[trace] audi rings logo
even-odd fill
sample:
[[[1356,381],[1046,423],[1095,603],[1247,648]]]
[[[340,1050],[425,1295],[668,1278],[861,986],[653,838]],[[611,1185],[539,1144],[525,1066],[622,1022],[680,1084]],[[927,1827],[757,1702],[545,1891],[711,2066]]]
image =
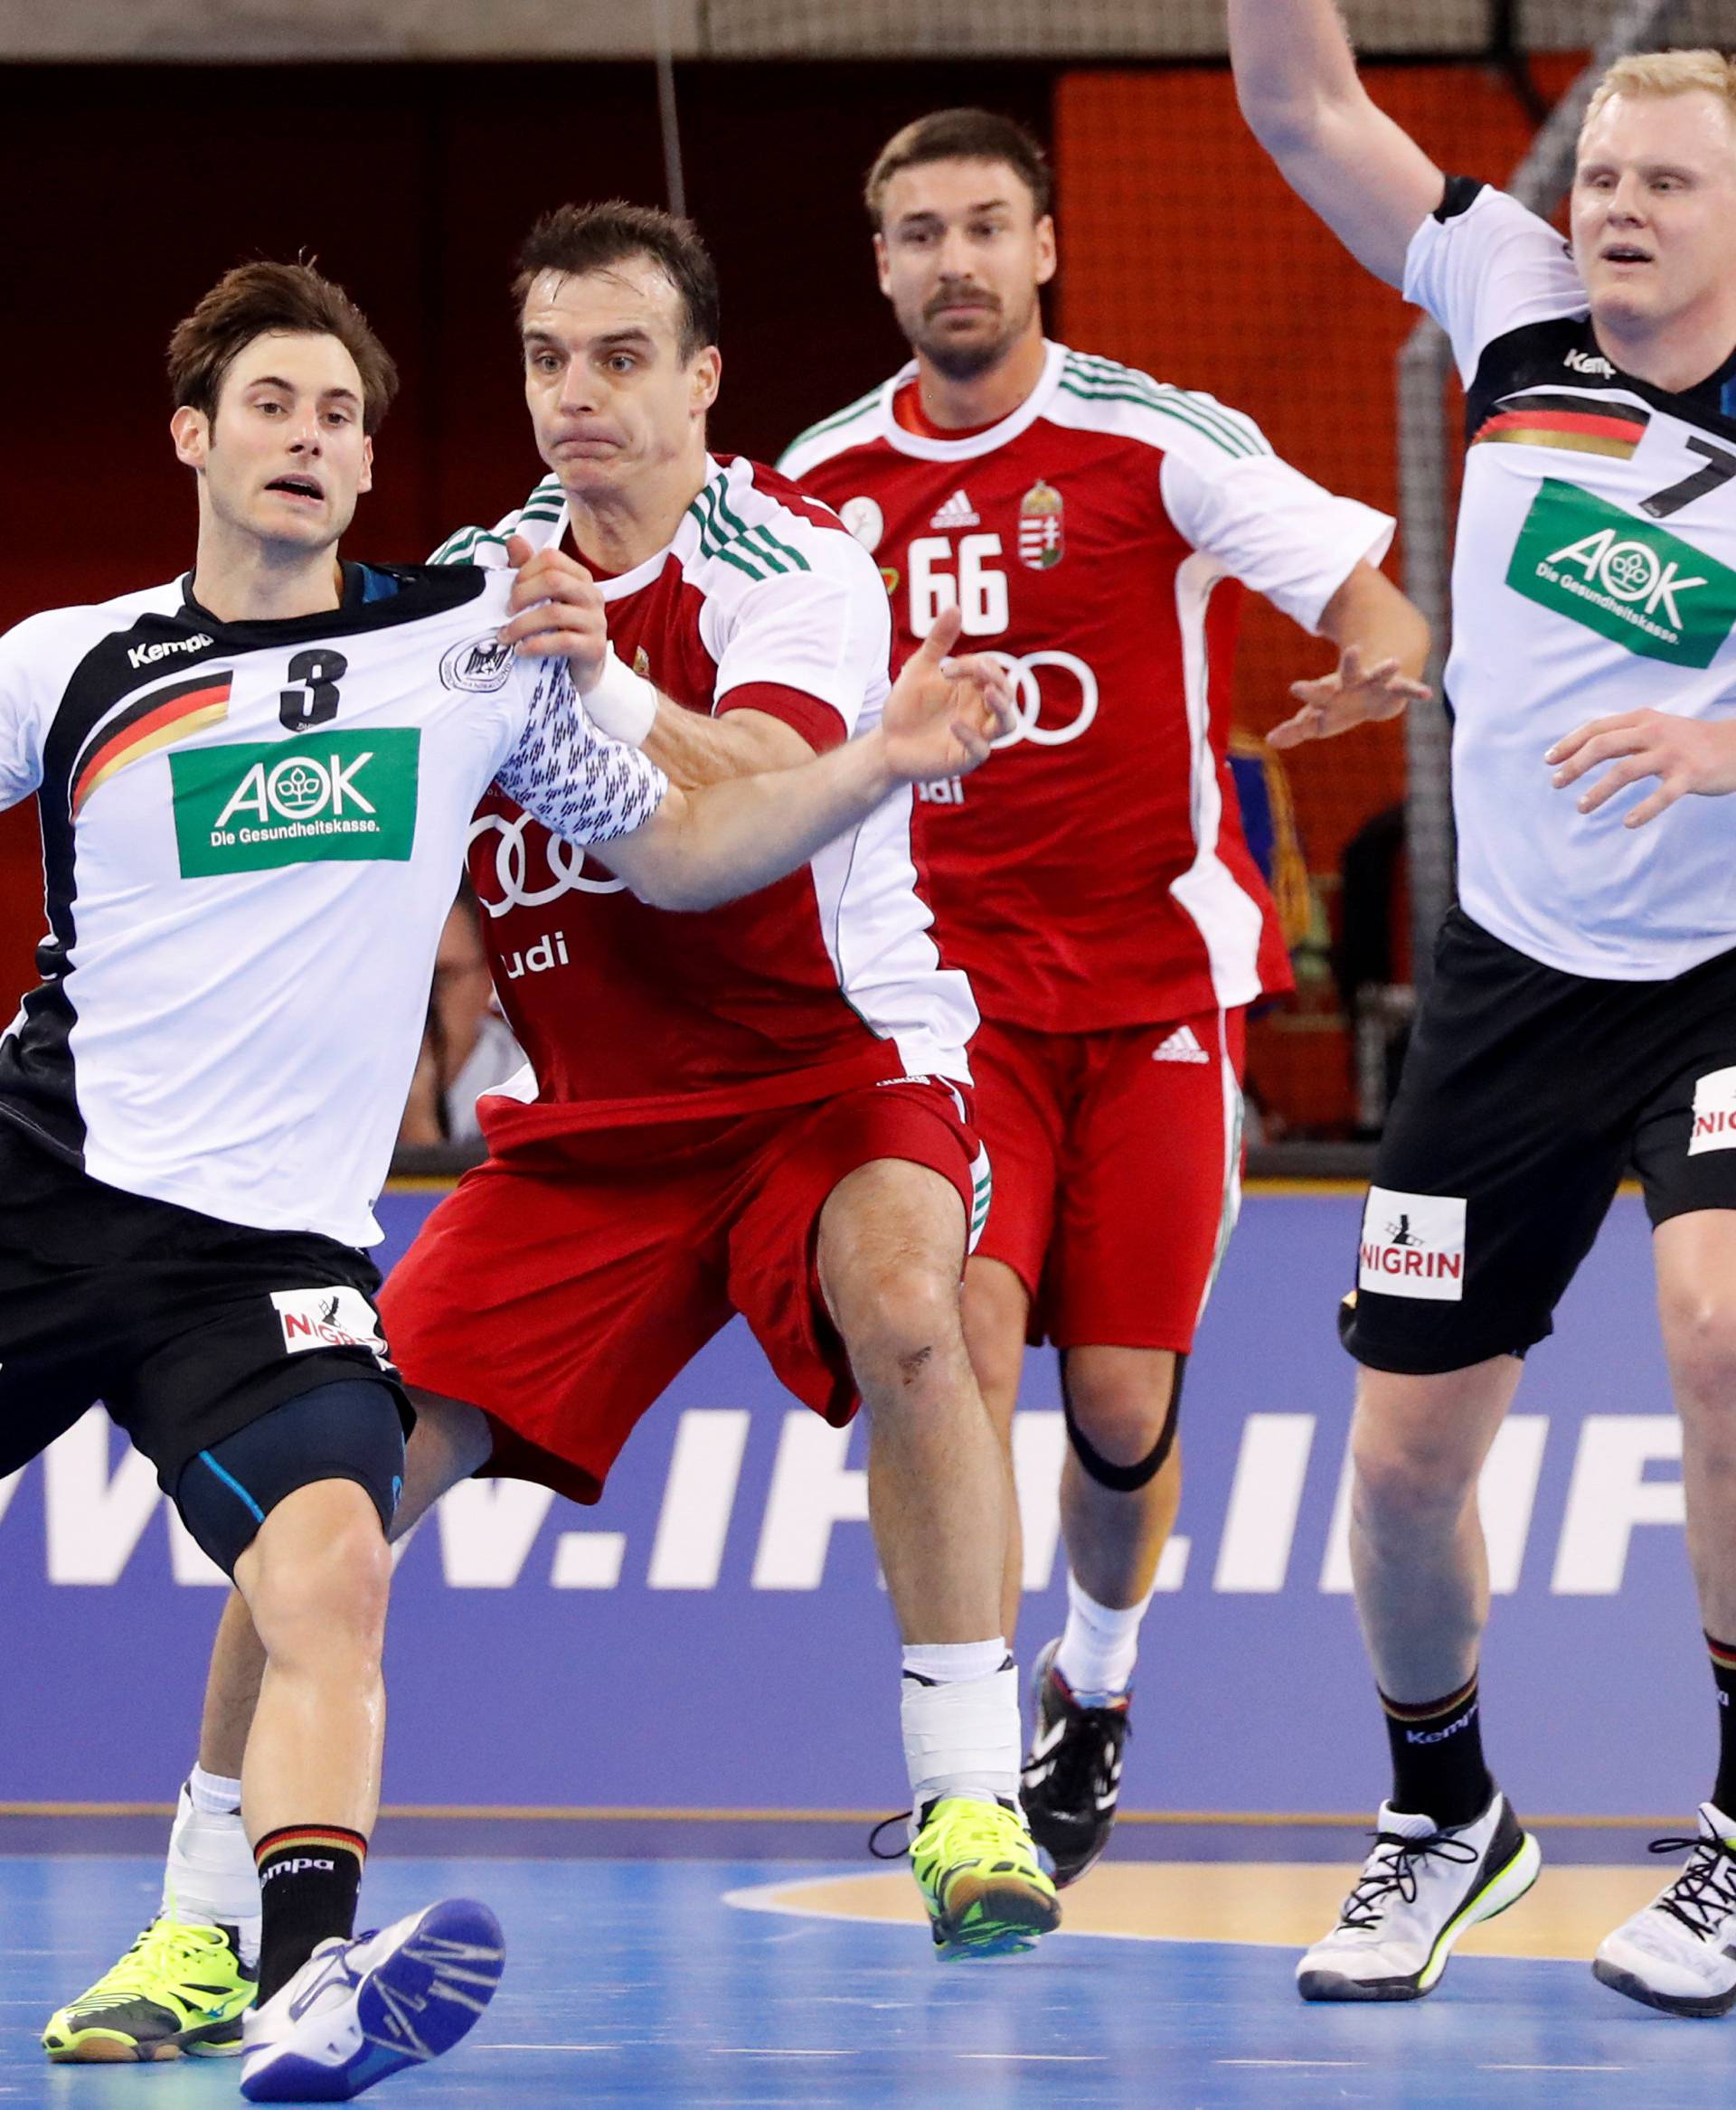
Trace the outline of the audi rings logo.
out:
[[[1071,743],[1082,736],[1093,721],[1099,709],[1099,683],[1093,670],[1079,656],[1061,650],[1043,650],[1020,657],[996,651],[987,654],[1004,668],[1013,686],[1019,721],[1012,730],[991,744],[999,750],[1028,739],[1034,745],[1053,747]],[[1043,724],[1045,694],[1038,672],[1053,669],[1052,702],[1061,707],[1070,700],[1070,684],[1077,683],[1078,698],[1076,715],[1054,726]],[[1058,677],[1071,677],[1071,683]]]
[[[470,824],[469,843],[473,846],[490,830],[496,834],[492,887],[473,861],[472,874],[480,904],[489,917],[498,918],[513,909],[540,908],[571,891],[608,895],[624,890],[625,881],[609,874],[583,875],[584,851],[580,848],[540,828],[534,848],[525,840],[531,816],[522,812],[514,815],[494,813],[479,815]]]

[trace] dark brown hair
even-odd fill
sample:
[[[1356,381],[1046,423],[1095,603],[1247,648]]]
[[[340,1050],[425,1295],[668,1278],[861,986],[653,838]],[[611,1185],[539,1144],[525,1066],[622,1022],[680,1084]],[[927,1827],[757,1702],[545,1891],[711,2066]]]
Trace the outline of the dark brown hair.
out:
[[[237,355],[254,339],[267,334],[327,334],[338,339],[354,359],[363,384],[363,431],[371,437],[382,422],[399,385],[397,367],[365,318],[343,288],[304,262],[289,264],[260,260],[229,270],[175,327],[168,343],[167,371],[175,404],[214,415],[223,379]]]
[[[684,364],[700,350],[718,343],[720,300],[715,266],[693,223],[661,210],[614,199],[599,204],[561,206],[538,220],[521,249],[512,291],[520,316],[535,278],[546,271],[576,277],[642,257],[650,258],[662,270],[682,298],[684,316],[677,350]]]
[[[1045,151],[1033,134],[1012,118],[977,108],[958,108],[933,112],[904,127],[883,146],[868,174],[863,196],[876,232],[882,228],[885,190],[892,178],[903,170],[943,161],[971,160],[1000,162],[1009,165],[1031,192],[1035,217],[1047,215],[1052,203],[1052,175]]]

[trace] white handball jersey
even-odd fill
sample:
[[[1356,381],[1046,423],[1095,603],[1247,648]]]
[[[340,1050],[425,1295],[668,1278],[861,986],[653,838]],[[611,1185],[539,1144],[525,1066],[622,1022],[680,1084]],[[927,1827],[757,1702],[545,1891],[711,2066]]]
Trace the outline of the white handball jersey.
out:
[[[564,662],[522,658],[498,642],[511,578],[466,566],[381,570],[346,563],[342,608],[302,619],[222,624],[193,601],[186,579],[108,602],[36,615],[0,638],[0,808],[39,793],[50,932],[38,952],[40,984],[0,1041],[0,1115],[106,1184],[256,1229],[316,1231],[354,1247],[380,1239],[371,1205],[383,1182],[420,1040],[438,939],[460,870],[472,809],[493,781],[570,840],[603,843],[637,829],[657,809],[667,780],[641,753],[600,736],[577,703]]]
[[[1467,392],[1467,455],[1453,572],[1454,637],[1445,681],[1453,718],[1453,779],[1462,904],[1477,924],[1540,963],[1580,975],[1615,979],[1666,979],[1736,946],[1736,809],[1726,800],[1686,797],[1640,831],[1626,831],[1622,818],[1654,785],[1643,782],[1589,816],[1577,811],[1577,790],[1554,790],[1543,755],[1556,739],[1590,719],[1647,708],[1707,721],[1736,714],[1736,357],[1694,389],[1673,394],[1619,372],[1599,350],[1582,284],[1559,234],[1506,194],[1453,177],[1442,206],[1415,234],[1407,259],[1403,290],[1447,328]]]

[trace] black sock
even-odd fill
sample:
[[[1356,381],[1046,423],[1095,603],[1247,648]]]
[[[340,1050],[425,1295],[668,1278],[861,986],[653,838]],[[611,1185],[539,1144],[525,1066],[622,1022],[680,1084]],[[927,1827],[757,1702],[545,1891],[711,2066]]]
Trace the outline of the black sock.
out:
[[[1736,1645],[1721,1641],[1707,1634],[1705,1637],[1710,1653],[1719,1703],[1720,1757],[1716,1780],[1712,1796],[1714,1805],[1726,1815],[1736,1814]]]
[[[367,1842],[363,1835],[335,1825],[305,1824],[280,1828],[263,1836],[254,1850],[260,1883],[262,1919],[257,2003],[263,2006],[300,1968],[319,1943],[334,1936],[347,1938],[353,1934]]]
[[[1477,1678],[1474,1675],[1467,1685],[1442,1699],[1422,1704],[1399,1703],[1382,1694],[1393,1765],[1392,1807],[1404,1813],[1428,1814],[1443,1829],[1465,1824],[1481,1814],[1491,1800],[1495,1786],[1485,1762],[1481,1742]]]

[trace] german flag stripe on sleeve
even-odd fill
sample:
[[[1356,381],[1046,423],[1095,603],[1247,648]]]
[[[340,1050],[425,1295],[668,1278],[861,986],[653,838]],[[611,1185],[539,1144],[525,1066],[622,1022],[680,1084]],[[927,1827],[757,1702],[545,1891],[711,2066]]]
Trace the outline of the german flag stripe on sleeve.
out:
[[[1649,413],[1637,406],[1542,393],[1503,399],[1473,438],[1472,444],[1496,443],[1535,445],[1627,459],[1634,454],[1650,422]]]
[[[233,678],[230,670],[202,674],[143,696],[99,729],[87,744],[74,770],[70,803],[70,815],[75,819],[93,791],[127,765],[225,718]]]

